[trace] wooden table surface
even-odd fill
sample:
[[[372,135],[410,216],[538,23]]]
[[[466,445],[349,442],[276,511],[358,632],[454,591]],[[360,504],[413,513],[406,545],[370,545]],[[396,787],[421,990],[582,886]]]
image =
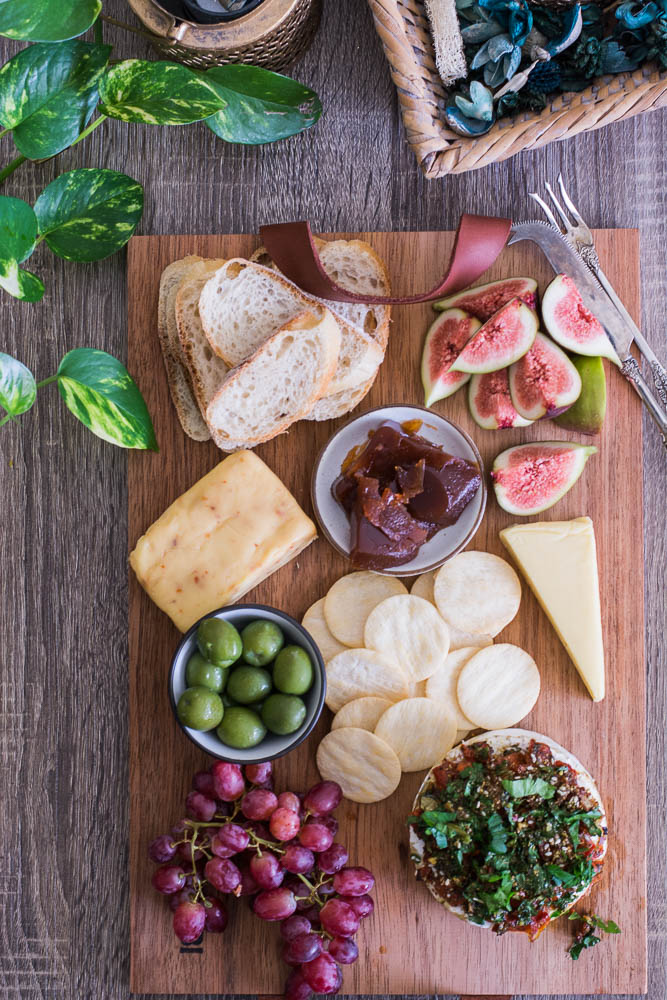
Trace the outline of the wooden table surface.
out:
[[[68,414],[53,388],[42,390],[34,411],[0,431],[0,762],[2,769],[0,788],[0,996],[30,1000],[117,1000],[128,996],[127,515],[125,454],[91,435]],[[463,210],[531,217],[524,195],[561,172],[584,217],[595,227],[639,227],[642,243],[643,330],[660,355],[667,356],[665,321],[667,301],[667,112],[655,112],[464,176],[424,182],[404,141],[394,90],[364,0],[327,0],[318,40],[293,73],[320,93],[326,112],[312,132],[269,148],[227,147],[202,125],[170,129],[108,122],[77,148],[41,165],[24,164],[1,191],[31,201],[61,171],[79,166],[104,166],[124,170],[145,184],[146,206],[139,233],[255,232],[260,223],[307,216],[316,230],[452,229]],[[44,278],[48,290],[40,305],[20,304],[2,293],[0,300],[0,350],[18,356],[42,378],[53,373],[63,353],[76,346],[95,346],[126,357],[127,335],[124,253],[92,265],[65,264],[41,247],[29,265]],[[667,463],[659,438],[647,420],[644,459],[648,696],[649,997],[662,1000],[667,991],[665,711],[665,598]],[[117,45],[115,56],[149,56],[144,40],[105,26],[105,37]],[[132,20],[124,0],[104,0],[106,13]],[[14,157],[10,137],[3,139],[2,164]],[[19,47],[3,40],[2,61]],[[629,755],[634,733],[627,732]]]

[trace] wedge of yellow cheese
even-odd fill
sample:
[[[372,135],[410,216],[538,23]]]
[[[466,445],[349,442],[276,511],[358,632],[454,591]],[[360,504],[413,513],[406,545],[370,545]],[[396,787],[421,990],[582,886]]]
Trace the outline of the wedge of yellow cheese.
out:
[[[226,458],[171,505],[138,541],[129,559],[139,581],[152,599],[172,620],[183,633],[201,617],[220,607],[234,602],[295,556],[316,538],[316,528],[278,477],[252,451],[240,451]]]
[[[603,700],[605,692],[604,658],[595,535],[592,520],[586,516],[569,521],[540,522],[515,525],[501,531],[500,538],[517,563],[571,658],[594,701]]]

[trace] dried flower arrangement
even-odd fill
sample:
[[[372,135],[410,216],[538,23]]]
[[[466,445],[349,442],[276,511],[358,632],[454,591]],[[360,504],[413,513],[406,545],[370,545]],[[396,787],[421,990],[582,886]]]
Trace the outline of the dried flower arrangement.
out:
[[[497,119],[527,110],[542,111],[550,94],[585,90],[596,76],[633,71],[645,62],[655,61],[667,69],[667,0],[617,0],[611,3],[572,3],[562,0],[449,0],[444,6],[455,6],[467,70],[465,80],[450,96],[445,115],[449,128],[464,136],[479,136],[489,131]],[[441,48],[433,21],[436,51]],[[451,86],[452,76],[444,81]]]

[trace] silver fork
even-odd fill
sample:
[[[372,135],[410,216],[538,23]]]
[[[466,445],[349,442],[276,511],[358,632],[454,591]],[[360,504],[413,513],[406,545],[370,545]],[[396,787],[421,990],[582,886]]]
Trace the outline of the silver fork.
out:
[[[546,181],[545,186],[561,221],[559,222],[549,206],[537,193],[530,193],[530,197],[541,207],[551,224],[560,231],[579,255],[612,301],[617,311],[632,331],[634,340],[641,353],[649,363],[656,388],[663,405],[667,407],[667,372],[640,331],[627,311],[601,267],[591,231],[567,193],[560,173],[557,180],[561,196],[574,221],[568,215],[556,196],[550,184]]]

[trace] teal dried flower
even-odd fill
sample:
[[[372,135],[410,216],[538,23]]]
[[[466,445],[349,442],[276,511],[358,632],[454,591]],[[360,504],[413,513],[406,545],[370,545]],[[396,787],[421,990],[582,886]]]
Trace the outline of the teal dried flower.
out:
[[[458,108],[466,117],[489,122],[493,121],[493,96],[490,90],[478,81],[471,81],[469,89],[469,98],[459,95],[454,96],[454,100]]]
[[[495,20],[499,21],[512,42],[521,45],[526,39],[533,25],[533,13],[526,0],[478,0],[479,6],[491,13]]]
[[[582,36],[576,44],[568,53],[568,62],[585,80],[601,75],[603,62],[603,53],[601,41],[595,37],[587,36]]]
[[[502,97],[497,103],[497,111],[498,117],[504,117],[514,115],[526,110],[536,112],[540,112],[546,107],[547,101],[546,95],[529,87],[525,87],[517,92],[509,92]]]
[[[521,61],[522,53],[521,46],[513,42],[507,34],[496,36],[482,45],[475,55],[470,65],[471,71],[484,67],[484,81],[488,87],[498,87],[505,81],[510,79],[517,71]]]
[[[666,12],[664,4],[651,1],[647,3],[636,3],[632,0],[628,0],[618,7],[615,13],[616,18],[621,21],[626,28],[633,30],[647,26]]]

